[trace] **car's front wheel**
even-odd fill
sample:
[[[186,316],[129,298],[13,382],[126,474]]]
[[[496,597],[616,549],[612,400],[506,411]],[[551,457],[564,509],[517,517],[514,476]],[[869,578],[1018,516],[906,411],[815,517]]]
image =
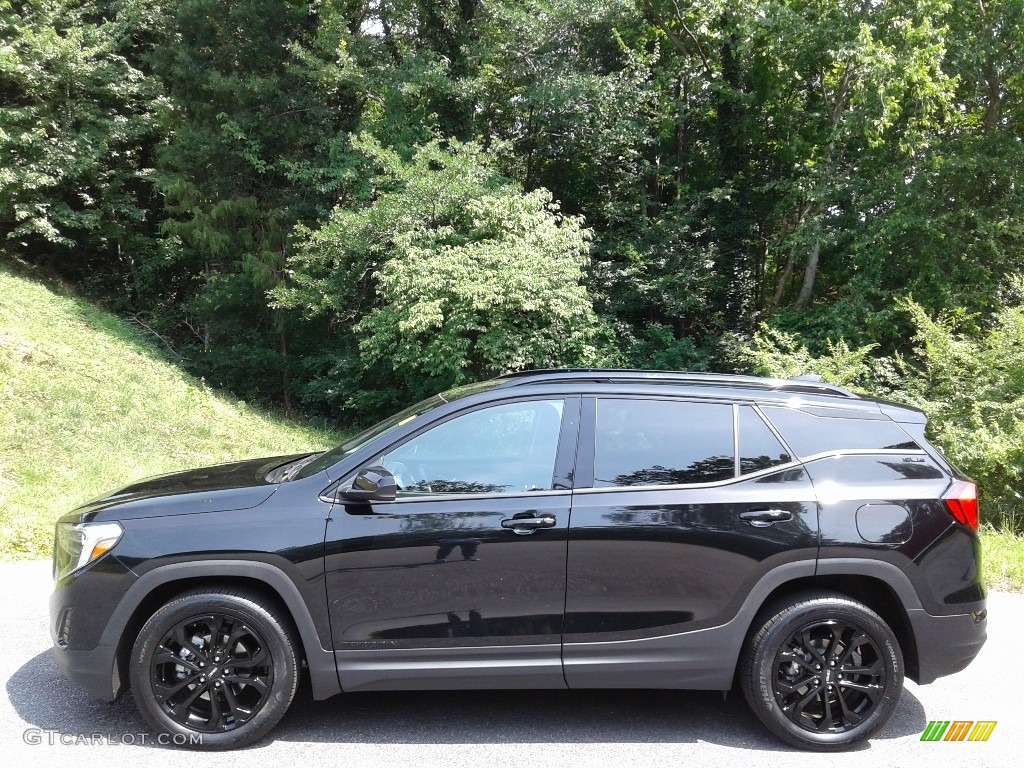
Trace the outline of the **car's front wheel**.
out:
[[[134,645],[130,667],[130,682],[138,709],[165,743],[204,749],[227,749],[248,745],[266,734],[281,719],[294,697],[298,675],[298,658],[290,632],[278,609],[262,596],[242,590],[212,589],[191,591],[173,598],[150,616]]]
[[[843,595],[822,592],[803,595],[772,607],[746,646],[740,669],[740,685],[753,711],[774,735],[795,746],[822,751],[840,750],[870,737],[890,719],[902,692],[904,670],[901,649],[891,629],[872,609]]]

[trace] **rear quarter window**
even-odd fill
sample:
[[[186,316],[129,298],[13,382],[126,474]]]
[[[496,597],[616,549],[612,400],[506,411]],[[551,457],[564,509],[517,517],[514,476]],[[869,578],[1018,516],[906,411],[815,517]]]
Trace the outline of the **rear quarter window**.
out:
[[[809,413],[792,407],[762,406],[761,410],[800,458],[807,458],[818,454],[846,450],[922,450],[917,442],[897,424],[887,418],[879,419],[839,418]]]

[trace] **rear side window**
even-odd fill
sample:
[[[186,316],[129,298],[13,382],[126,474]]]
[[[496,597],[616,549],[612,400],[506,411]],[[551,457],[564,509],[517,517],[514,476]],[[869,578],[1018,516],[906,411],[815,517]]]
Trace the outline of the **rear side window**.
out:
[[[893,421],[886,419],[829,418],[812,414],[792,408],[762,406],[762,411],[786,441],[800,457],[805,458],[818,454],[841,450],[864,449],[920,450],[919,445]]]
[[[740,406],[738,422],[739,434],[740,474],[745,475],[792,461],[791,457],[775,435],[754,409],[748,406]]]
[[[618,487],[706,483],[730,479],[736,476],[732,405],[653,400],[599,399],[597,403],[594,487]]]

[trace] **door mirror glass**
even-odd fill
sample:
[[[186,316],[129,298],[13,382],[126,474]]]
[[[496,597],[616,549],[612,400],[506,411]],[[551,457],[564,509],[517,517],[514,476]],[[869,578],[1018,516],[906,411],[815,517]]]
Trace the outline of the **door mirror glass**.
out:
[[[340,498],[345,501],[378,502],[388,502],[396,500],[397,484],[394,475],[383,467],[374,466],[361,469],[352,482],[351,486],[341,490],[339,494]]]

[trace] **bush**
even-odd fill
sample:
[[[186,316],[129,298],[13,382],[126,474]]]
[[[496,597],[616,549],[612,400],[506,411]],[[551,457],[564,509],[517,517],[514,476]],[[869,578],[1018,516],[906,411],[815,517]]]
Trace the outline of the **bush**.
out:
[[[320,365],[321,375],[301,396],[349,409],[361,419],[388,413],[396,407],[459,384],[522,369],[601,363],[615,358],[616,339],[596,316],[584,283],[592,237],[579,217],[563,215],[547,190],[526,191],[497,172],[489,155],[476,145],[435,141],[418,148],[407,160],[364,135],[352,141],[375,168],[370,198],[357,208],[336,208],[327,222],[315,232],[299,228],[300,243],[289,261],[289,280],[272,291],[275,307],[297,310],[307,318],[326,318],[338,331],[337,345],[356,354],[339,357],[335,365]]]
[[[878,368],[877,361],[869,355],[878,345],[870,344],[851,349],[845,340],[826,342],[827,353],[819,356],[813,356],[801,339],[793,334],[763,324],[750,343],[739,350],[740,360],[748,365],[755,374],[785,379],[806,374],[819,374],[827,382],[866,392],[870,389]]]
[[[958,467],[978,483],[983,500],[983,518],[994,527],[1024,534],[1024,507],[1019,490],[1024,472],[1024,311],[1018,306],[1005,306],[983,326],[961,312],[949,311],[932,318],[913,300],[897,301],[897,308],[908,315],[914,327],[913,348],[909,355],[890,358],[872,358],[873,344],[851,349],[844,340],[827,342],[827,354],[812,355],[800,337],[763,325],[740,355],[756,374],[786,378],[805,373],[818,373],[826,381],[880,397],[889,398],[917,406],[929,415],[928,438]]]
[[[1007,306],[997,312],[985,328],[969,333],[961,331],[962,320],[954,313],[944,313],[932,320],[920,306],[907,300],[901,307],[912,316],[916,329],[913,356],[894,360],[901,385],[893,389],[893,394],[922,408],[930,416],[929,436],[954,464],[977,481],[982,491],[984,517],[994,525],[1024,534],[1024,509],[1019,491],[1024,470],[1024,309]]]
[[[699,347],[691,337],[677,338],[669,326],[658,323],[650,323],[638,338],[632,338],[627,327],[621,329],[620,336],[626,340],[626,358],[628,367],[635,368],[657,370],[692,371],[711,371],[711,352],[707,346]]]

